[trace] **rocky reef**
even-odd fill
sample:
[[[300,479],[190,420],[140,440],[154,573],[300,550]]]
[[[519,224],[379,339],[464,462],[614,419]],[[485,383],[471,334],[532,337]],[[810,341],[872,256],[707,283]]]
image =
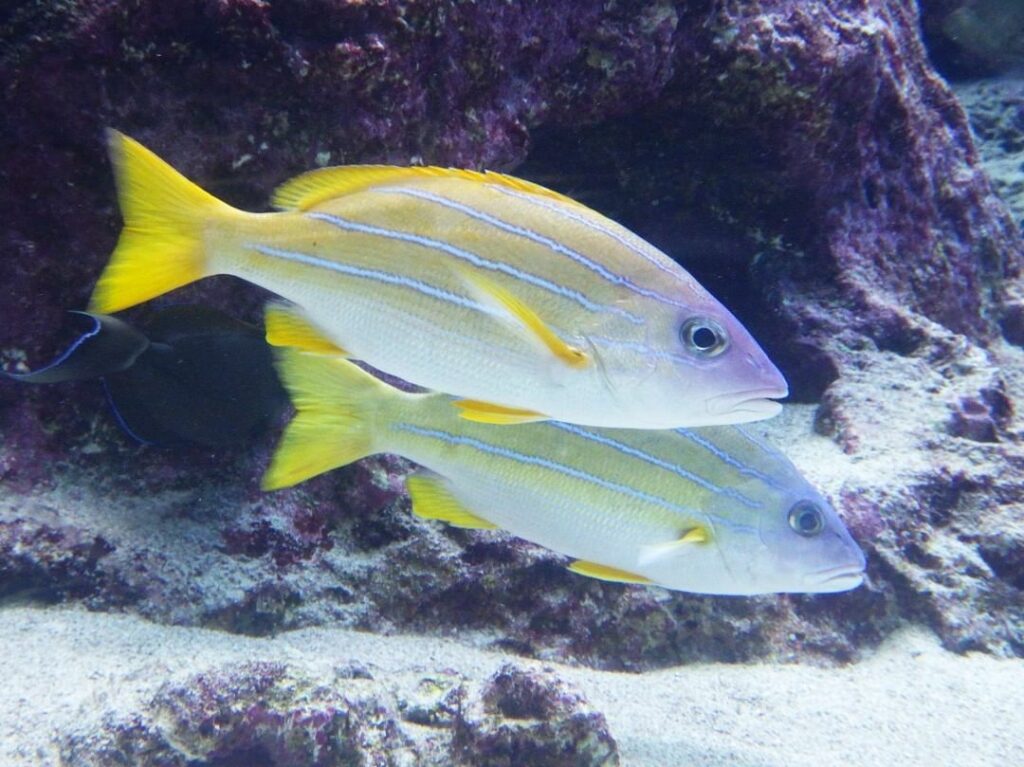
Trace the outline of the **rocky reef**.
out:
[[[552,673],[504,666],[482,685],[446,671],[407,680],[385,693],[366,667],[343,667],[315,678],[281,663],[257,662],[224,665],[163,686],[135,714],[125,718],[109,717],[98,734],[86,739],[67,737],[59,750],[64,765],[156,764],[183,767],[197,763],[223,765],[307,765],[317,767],[352,764],[499,767],[528,764],[538,767],[612,767],[619,764],[617,746],[602,715],[591,710],[580,694]]]
[[[609,668],[642,669],[700,660],[780,659],[831,662],[861,658],[904,621],[928,624],[948,648],[1024,656],[1024,453],[1017,399],[1024,386],[1021,211],[1008,212],[1021,180],[1001,152],[1021,139],[1020,100],[1008,89],[982,107],[962,94],[973,120],[929,61],[914,4],[899,0],[554,2],[537,4],[328,0],[117,3],[110,0],[27,1],[0,10],[0,201],[5,213],[0,239],[0,362],[11,369],[47,358],[64,309],[81,307],[115,240],[118,222],[101,133],[110,124],[141,140],[211,191],[240,206],[261,210],[273,185],[310,166],[351,162],[431,163],[512,170],[577,196],[629,226],[673,255],[739,315],[791,380],[794,402],[783,417],[758,427],[828,493],[869,555],[869,585],[843,596],[716,599],[592,581],[567,573],[560,557],[499,533],[444,529],[411,517],[402,492],[403,461],[381,456],[276,495],[257,490],[275,437],[237,450],[161,450],[132,445],[105,414],[100,388],[83,384],[29,391],[0,381],[0,595],[21,600],[80,602],[96,610],[127,610],[163,623],[207,626],[254,636],[320,623],[458,637],[461,642]],[[532,737],[492,716],[501,692],[467,703],[473,726],[451,725],[451,746],[463,755]],[[165,300],[202,300],[254,320],[264,295],[227,278],[215,278]],[[388,724],[397,704],[371,701],[343,709],[368,740],[406,737]],[[341,704],[321,695],[295,748],[311,749]],[[269,734],[244,748],[284,749],[272,731],[290,712],[266,711]],[[226,722],[248,717],[242,698],[210,703]],[[150,708],[188,703],[170,688]],[[554,726],[561,738],[587,737],[572,723]],[[209,736],[199,750],[211,761],[223,743]],[[924,4],[926,31],[941,3]],[[985,163],[1004,168],[993,188]]]

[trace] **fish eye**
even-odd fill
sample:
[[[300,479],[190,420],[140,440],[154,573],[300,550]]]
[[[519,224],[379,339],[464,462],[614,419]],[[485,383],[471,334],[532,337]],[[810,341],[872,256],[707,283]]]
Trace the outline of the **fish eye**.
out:
[[[801,536],[812,537],[821,533],[824,528],[824,515],[817,505],[809,501],[800,501],[789,510],[788,521],[791,528]]]
[[[724,329],[718,323],[711,319],[698,317],[687,320],[680,328],[680,340],[686,349],[698,355],[709,357],[717,356],[728,347],[728,337]]]

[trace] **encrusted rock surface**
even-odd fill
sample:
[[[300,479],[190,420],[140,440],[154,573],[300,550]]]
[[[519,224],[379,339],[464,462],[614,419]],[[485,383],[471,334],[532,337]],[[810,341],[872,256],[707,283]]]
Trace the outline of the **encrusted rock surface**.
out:
[[[565,572],[562,558],[499,533],[449,530],[411,518],[400,490],[405,464],[383,457],[273,496],[257,490],[274,438],[234,451],[164,451],[130,446],[111,424],[96,386],[25,390],[0,382],[0,595],[83,602],[96,609],[132,610],[158,621],[260,635],[314,623],[456,635],[466,642],[613,668],[646,668],[703,659],[842,660],[861,657],[904,620],[926,621],[950,648],[1023,655],[1021,423],[1013,408],[1024,378],[1020,344],[1020,233],[984,174],[962,108],[926,60],[912,4],[899,0],[716,2],[556,2],[529,6],[499,2],[106,2],[61,3],[27,2],[0,14],[0,120],[0,203],[5,211],[0,268],[0,353],[6,366],[43,360],[62,309],[81,305],[117,234],[111,183],[102,158],[101,127],[112,124],[141,139],[207,187],[238,204],[259,207],[276,181],[320,162],[414,162],[513,168],[537,145],[526,171],[593,202],[673,253],[743,318],[784,368],[804,404],[762,428],[831,496],[870,555],[870,585],[844,596],[713,599],[592,581]],[[262,295],[225,279],[187,291],[252,319]],[[509,744],[522,735],[497,725],[492,737]]]
[[[112,767],[129,764],[138,767],[188,767],[194,764],[332,767],[347,765],[513,767],[618,767],[618,748],[601,713],[594,712],[576,688],[553,672],[502,666],[484,683],[442,669],[430,674],[398,674],[379,681],[364,665],[343,664],[312,677],[308,669],[276,661],[228,662],[161,687],[133,711],[107,715],[100,730],[84,738],[68,732],[58,735],[61,763],[70,767]]]
[[[1024,229],[1024,75],[988,80],[979,80],[955,85],[955,92],[967,111],[978,148],[995,189],[1010,209],[1020,228]]]
[[[694,664],[637,675],[529,660],[510,662],[504,654],[475,650],[454,639],[406,635],[385,636],[324,626],[258,638],[152,623],[136,616],[85,611],[75,606],[6,606],[0,626],[0,677],[0,762],[6,767],[91,767],[111,765],[139,767],[279,767],[318,763],[353,765],[615,765],[617,756],[629,767],[786,765],[790,767],[912,765],[935,763],[935,742],[943,742],[941,759],[950,764],[1024,764],[1024,662],[975,653],[956,655],[942,650],[927,629],[902,629],[865,662],[827,669],[805,664]],[[509,747],[530,734],[529,761],[522,752],[509,761]],[[482,746],[465,756],[465,739]],[[952,690],[958,705],[945,705]]]

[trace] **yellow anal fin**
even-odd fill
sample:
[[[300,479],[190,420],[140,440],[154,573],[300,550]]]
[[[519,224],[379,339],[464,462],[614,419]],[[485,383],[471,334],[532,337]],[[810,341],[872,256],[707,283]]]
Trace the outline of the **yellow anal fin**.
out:
[[[405,481],[412,503],[413,513],[422,518],[442,520],[455,527],[470,529],[495,529],[497,526],[467,510],[453,495],[444,479],[436,475],[424,473],[410,475]]]
[[[645,567],[662,558],[685,550],[691,546],[708,543],[711,539],[711,533],[707,528],[701,525],[697,525],[684,531],[677,539],[662,543],[652,544],[642,547],[638,560],[639,565]]]
[[[267,343],[273,346],[284,347],[293,347],[316,353],[347,357],[347,352],[328,338],[324,332],[308,319],[305,313],[296,306],[280,302],[272,302],[265,308],[265,330]]]
[[[502,406],[478,400],[463,399],[454,401],[455,407],[459,409],[461,418],[475,422],[499,425],[513,425],[548,420],[548,416],[533,411]]]
[[[565,342],[546,324],[534,310],[503,287],[479,274],[465,269],[459,269],[460,275],[484,302],[492,305],[510,316],[513,321],[564,364],[574,368],[587,367],[592,361],[591,355],[581,349]]]
[[[382,165],[352,165],[321,168],[304,173],[282,184],[273,194],[272,205],[279,209],[305,211],[323,202],[342,196],[359,192],[379,185],[417,182],[426,179],[458,180],[509,188],[541,197],[547,197],[575,207],[583,207],[580,203],[559,193],[535,183],[500,173],[431,166],[425,167],[406,167]]]
[[[567,569],[578,574],[602,580],[616,582],[636,584],[652,584],[651,579],[626,571],[597,563],[581,560],[574,560]]]

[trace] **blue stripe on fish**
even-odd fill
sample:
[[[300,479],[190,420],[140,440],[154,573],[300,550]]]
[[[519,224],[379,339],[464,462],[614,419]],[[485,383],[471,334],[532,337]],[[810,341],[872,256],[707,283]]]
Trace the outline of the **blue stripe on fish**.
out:
[[[713,493],[724,495],[753,509],[762,508],[763,504],[744,495],[730,488],[723,488],[705,479],[682,468],[636,448],[581,427],[571,424],[559,422],[549,422],[548,426],[566,431],[587,440],[599,443],[673,473]]]
[[[684,279],[678,267],[666,263],[642,247],[638,247],[636,242],[626,238],[617,232],[575,213],[564,205],[530,194],[492,184],[490,188],[501,193],[530,203],[580,224],[594,231],[610,237],[663,272],[677,280]],[[697,283],[689,279],[688,283],[691,288]],[[669,260],[666,255],[664,259]]]
[[[538,456],[521,453],[469,437],[402,423],[394,423],[391,428],[425,437],[437,439],[448,444],[465,446],[477,449],[485,453],[525,464],[542,467],[573,478],[589,482],[605,489],[656,505],[683,516],[687,521],[692,522],[703,519],[704,515],[692,509],[674,504],[664,499],[622,484],[614,482],[563,464]]]
[[[763,450],[772,450],[772,447],[767,442],[752,434],[744,428],[737,426],[736,431],[756,447]]]
[[[595,303],[580,293],[527,272],[519,270],[507,264],[487,260],[473,253],[441,241],[405,232],[363,224],[324,213],[306,213],[307,218],[323,221],[344,230],[408,242],[444,252],[458,259],[488,270],[500,272],[571,300],[591,311],[601,313],[610,312],[620,315],[632,323],[639,325],[644,324],[644,319],[619,307],[611,307]]]
[[[567,257],[584,267],[596,273],[613,284],[622,286],[637,294],[677,308],[689,308],[689,304],[672,298],[661,293],[638,285],[627,277],[617,274],[575,250],[566,246],[559,242],[532,230],[509,223],[467,205],[423,190],[398,187],[379,187],[372,190],[373,192],[399,194],[430,201],[450,209],[457,211],[509,233],[517,235],[548,248],[552,251]]]
[[[493,313],[489,308],[468,298],[420,281],[386,272],[347,265],[301,252],[286,250],[255,244],[247,244],[247,247],[264,255],[289,261],[326,269],[350,276],[368,279],[387,284],[411,288],[425,295],[465,308],[489,315]]]
[[[587,335],[587,340],[597,346],[628,349],[639,353],[647,357],[666,360],[677,363],[696,367],[698,361],[684,355],[671,352],[639,342],[626,341],[591,335]]]
[[[750,467],[719,448],[709,441],[697,435],[694,431],[687,429],[675,429],[675,433],[702,447],[724,463],[736,469],[741,473],[758,479],[779,492],[785,492],[786,488],[769,475]],[[775,451],[771,447],[761,446],[765,449]]]

